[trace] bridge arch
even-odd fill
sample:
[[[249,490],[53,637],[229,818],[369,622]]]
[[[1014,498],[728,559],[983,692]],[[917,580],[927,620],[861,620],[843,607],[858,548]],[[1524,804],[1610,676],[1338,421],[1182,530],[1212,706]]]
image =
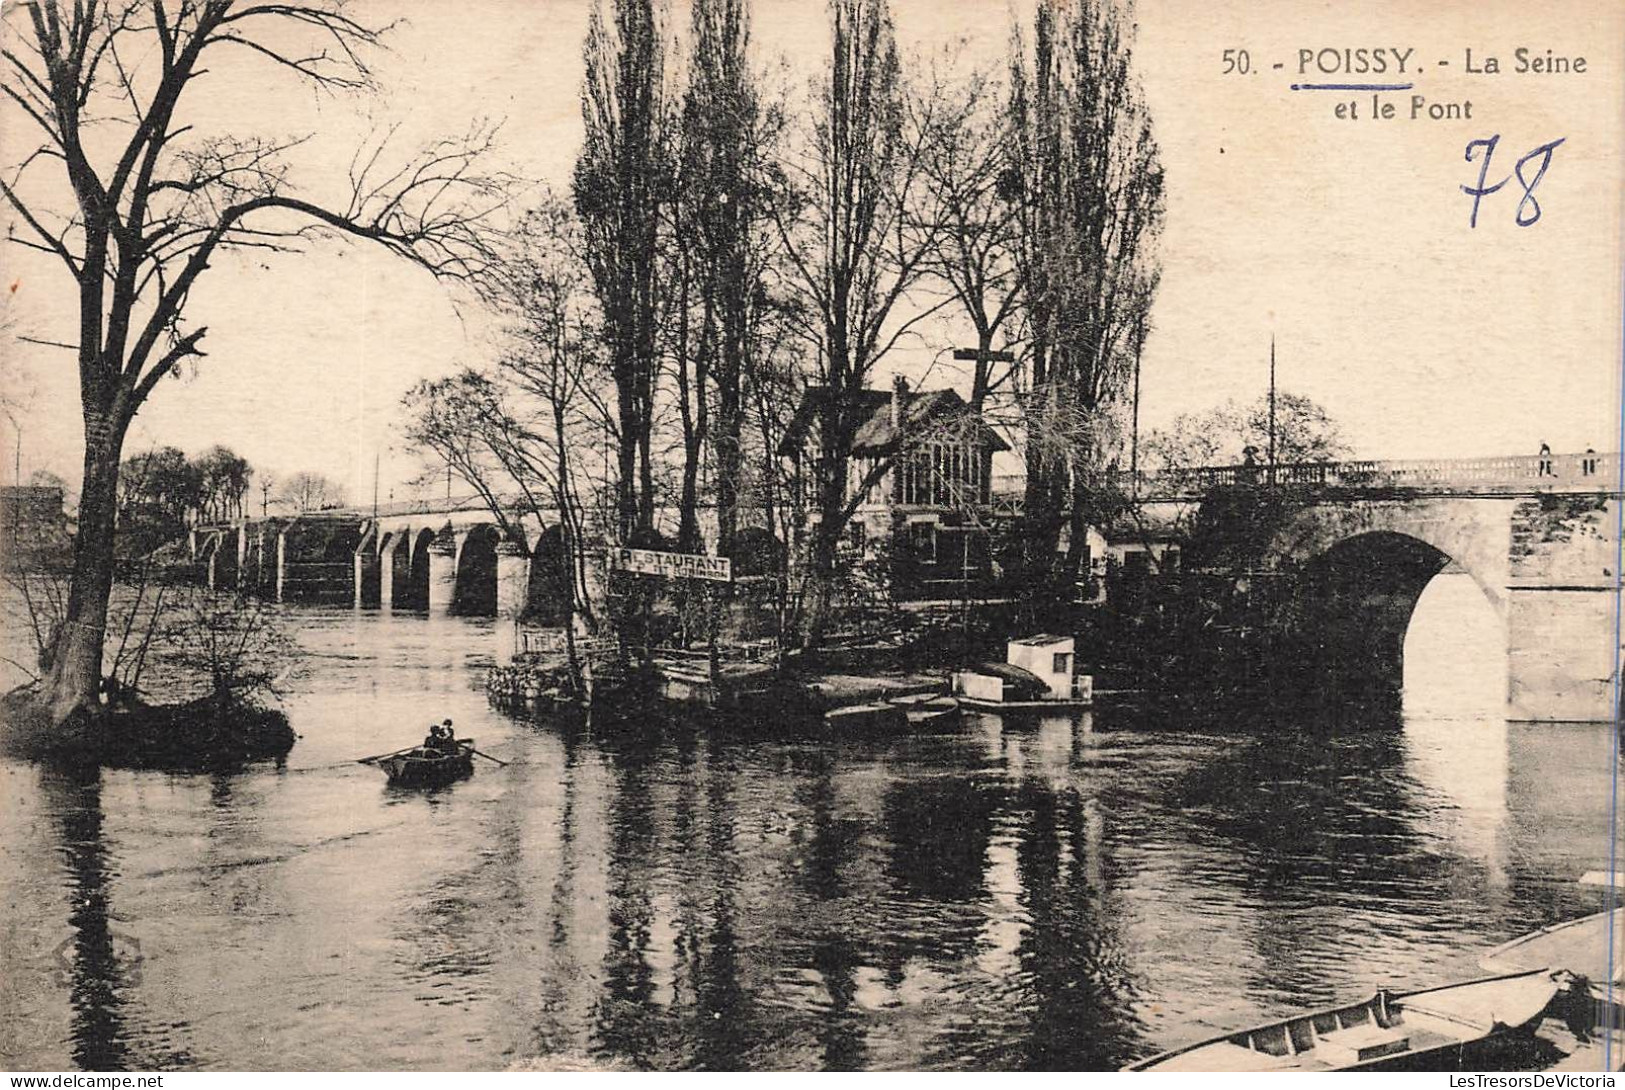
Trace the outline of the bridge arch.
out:
[[[573,577],[570,557],[565,547],[563,527],[556,524],[543,530],[536,537],[528,574],[527,615],[539,624],[558,625],[568,623],[567,608],[569,582]]]
[[[1281,642],[1274,651],[1291,684],[1338,699],[1398,701],[1403,691],[1405,639],[1418,602],[1433,578],[1448,569],[1468,573],[1483,593],[1505,635],[1509,608],[1507,585],[1510,532],[1505,506],[1494,501],[1425,500],[1312,505],[1289,516],[1267,545],[1261,566],[1275,589],[1275,622]]]
[[[495,616],[497,601],[497,545],[501,538],[500,530],[492,523],[482,523],[471,527],[459,536],[455,556],[455,586],[451,611],[461,615]]]
[[[1262,566],[1266,571],[1280,571],[1303,567],[1341,543],[1369,534],[1384,534],[1413,539],[1437,551],[1474,578],[1500,617],[1506,618],[1511,538],[1510,500],[1429,498],[1424,500],[1350,501],[1309,505],[1289,516],[1271,538],[1263,553]]]
[[[436,529],[425,527],[411,532],[407,540],[408,577],[406,583],[406,595],[401,605],[408,609],[423,610],[428,608],[430,583],[431,577],[429,547],[436,537]]]

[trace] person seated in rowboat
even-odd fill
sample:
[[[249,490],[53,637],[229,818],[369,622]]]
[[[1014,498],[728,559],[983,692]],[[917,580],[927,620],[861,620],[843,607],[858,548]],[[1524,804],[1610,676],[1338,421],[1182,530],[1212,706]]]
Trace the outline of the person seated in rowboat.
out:
[[[436,724],[432,724],[422,746],[425,750],[437,751],[441,749],[444,736],[442,727]]]
[[[440,730],[440,745],[442,752],[454,755],[459,752],[459,747],[454,734],[452,720],[448,718],[444,720]]]

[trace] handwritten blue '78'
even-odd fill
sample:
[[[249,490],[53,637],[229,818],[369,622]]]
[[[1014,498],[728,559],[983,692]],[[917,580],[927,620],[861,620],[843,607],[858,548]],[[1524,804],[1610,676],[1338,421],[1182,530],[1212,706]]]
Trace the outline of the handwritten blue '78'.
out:
[[[1462,185],[1461,190],[1473,199],[1469,228],[1476,228],[1480,204],[1484,197],[1495,193],[1515,177],[1524,192],[1515,210],[1515,223],[1521,227],[1531,226],[1541,218],[1542,210],[1533,193],[1549,167],[1555,150],[1567,138],[1560,138],[1535,147],[1517,160],[1512,174],[1491,186],[1486,184],[1491,162],[1500,139],[1498,133],[1486,139],[1471,140],[1466,146],[1465,158],[1468,163],[1473,162],[1475,149],[1483,148],[1477,187]],[[1537,157],[1540,161],[1531,179],[1525,176],[1525,166]]]

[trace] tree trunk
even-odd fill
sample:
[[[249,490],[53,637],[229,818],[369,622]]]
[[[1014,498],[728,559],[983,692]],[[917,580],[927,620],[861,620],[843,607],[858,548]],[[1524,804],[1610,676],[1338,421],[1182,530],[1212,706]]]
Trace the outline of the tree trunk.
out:
[[[717,553],[723,556],[730,556],[738,523],[737,511],[742,463],[743,412],[740,385],[743,370],[738,345],[728,336],[722,347],[722,367],[718,375],[716,417],[717,434],[714,442],[716,462]]]
[[[1099,525],[1100,509],[1084,463],[1085,456],[1074,460],[1072,475],[1072,493],[1067,516],[1069,544],[1057,581],[1066,591],[1065,601],[1070,603],[1076,599],[1076,583],[1082,571],[1082,561],[1088,550],[1087,535],[1091,526]]]
[[[117,491],[124,425],[87,412],[83,483],[73,553],[73,568],[64,621],[54,652],[52,667],[40,699],[54,721],[60,724],[80,708],[98,709],[107,615],[114,574]]]
[[[847,458],[838,454],[821,460],[818,483],[818,523],[814,526],[810,563],[810,602],[808,607],[805,646],[815,648],[821,644],[831,617],[839,556],[840,539],[845,527]],[[831,426],[827,432],[838,451],[837,428]]]
[[[697,553],[703,551],[702,537],[698,519],[698,477],[702,439],[692,434],[686,437],[679,506],[678,551]]]

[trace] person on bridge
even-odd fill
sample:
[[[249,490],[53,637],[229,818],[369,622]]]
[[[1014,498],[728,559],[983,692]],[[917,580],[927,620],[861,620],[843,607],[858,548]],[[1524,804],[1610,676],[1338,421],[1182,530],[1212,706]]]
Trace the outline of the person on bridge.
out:
[[[1596,473],[1598,460],[1594,448],[1588,446],[1582,460],[1582,471],[1583,475],[1590,476]]]
[[[1555,476],[1552,460],[1552,453],[1548,444],[1542,443],[1539,449],[1539,458],[1537,472],[1537,476]]]

